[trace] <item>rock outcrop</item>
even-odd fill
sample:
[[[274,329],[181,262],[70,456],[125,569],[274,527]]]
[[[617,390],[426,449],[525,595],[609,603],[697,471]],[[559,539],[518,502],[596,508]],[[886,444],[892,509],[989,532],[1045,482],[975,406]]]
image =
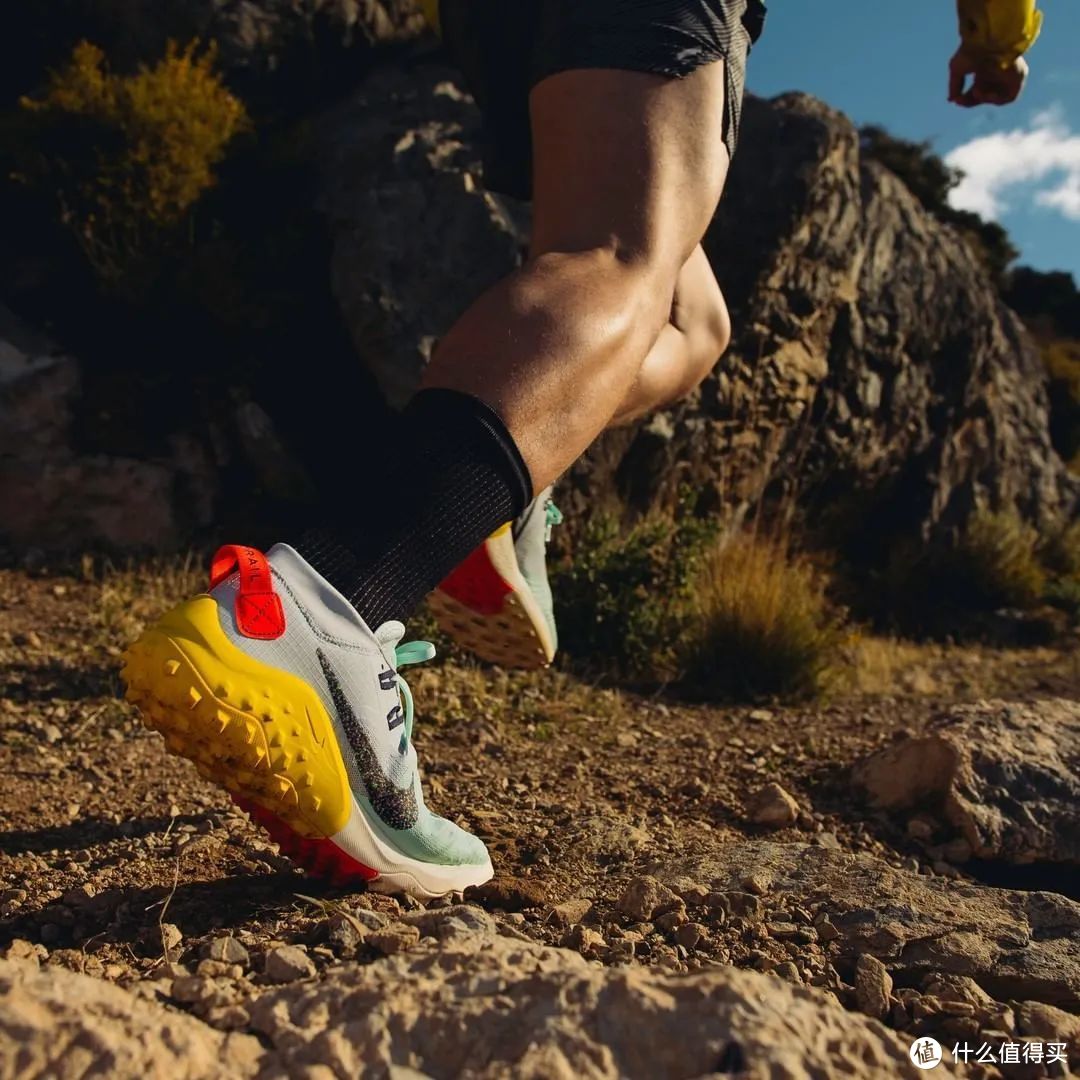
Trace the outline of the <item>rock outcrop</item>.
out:
[[[239,86],[255,106],[294,109],[337,87],[355,81],[372,57],[372,47],[407,40],[425,30],[419,6],[414,0],[179,0],[165,5],[148,0],[44,0],[25,8],[19,34],[6,35],[0,49],[4,69],[0,77],[0,102],[32,91],[47,70],[61,66],[75,42],[86,38],[102,47],[115,65],[123,70],[161,57],[168,41],[213,43],[230,81]]]
[[[81,453],[75,431],[81,380],[79,364],[46,339],[24,327],[0,307],[0,537],[19,546],[66,547],[74,536],[82,546],[104,544],[117,548],[169,549],[208,512],[213,496],[212,470],[194,441],[177,437],[168,458],[150,460]]]
[[[1039,862],[1080,865],[1080,703],[1061,699],[1023,704],[988,702],[955,708],[939,718],[924,735],[907,738],[880,751],[855,767],[854,779],[876,805],[890,811],[916,813],[934,830],[930,815],[937,820],[937,836],[927,836],[941,844],[959,840],[961,852],[969,857],[1023,864]]]
[[[818,921],[828,919],[832,961],[843,975],[853,977],[860,956],[872,955],[908,984],[929,972],[970,977],[999,1001],[1034,999],[1073,1012],[1080,1011],[1080,903],[1050,892],[1027,892],[996,888],[900,870],[871,855],[838,852],[811,845],[745,840],[687,860],[650,866],[648,871],[677,890],[688,885],[704,885],[722,893],[742,893],[760,921],[766,904],[756,897],[781,898],[787,907],[799,906]]]
[[[93,978],[58,968],[39,969],[36,963],[0,960],[0,1075],[21,1080],[69,1080],[89,1076],[108,1076],[117,1080],[173,1077],[191,1080],[254,1076],[265,1055],[255,1036],[245,1034],[224,1035],[193,1018],[164,1007],[153,995],[138,995]]]

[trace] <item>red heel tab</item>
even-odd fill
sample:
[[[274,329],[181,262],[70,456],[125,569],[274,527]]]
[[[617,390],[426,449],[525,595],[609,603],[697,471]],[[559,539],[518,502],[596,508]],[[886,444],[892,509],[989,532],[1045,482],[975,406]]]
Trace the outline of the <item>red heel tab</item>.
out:
[[[265,555],[255,548],[237,545],[225,545],[216,552],[211,562],[210,589],[215,588],[231,574],[235,568],[239,570],[239,586],[235,610],[237,625],[242,635],[256,639],[271,640],[282,636],[286,628],[284,611],[279,596],[274,592],[272,575]]]

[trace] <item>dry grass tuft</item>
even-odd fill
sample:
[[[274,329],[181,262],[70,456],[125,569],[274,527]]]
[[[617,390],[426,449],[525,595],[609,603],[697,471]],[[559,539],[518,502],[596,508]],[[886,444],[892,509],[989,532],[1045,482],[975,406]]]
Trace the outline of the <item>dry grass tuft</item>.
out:
[[[169,608],[206,588],[206,560],[202,555],[190,552],[183,556],[156,559],[138,564],[130,563],[121,569],[107,564],[101,573],[98,596],[94,614],[94,627],[98,644],[112,651],[121,650],[131,643],[147,625],[155,620]]]
[[[743,534],[718,545],[707,560],[698,581],[694,616],[682,640],[687,684],[710,696],[741,698],[770,697],[793,699],[818,697],[834,682],[842,665],[843,620],[826,599],[827,576],[805,556],[794,554],[783,540]]]

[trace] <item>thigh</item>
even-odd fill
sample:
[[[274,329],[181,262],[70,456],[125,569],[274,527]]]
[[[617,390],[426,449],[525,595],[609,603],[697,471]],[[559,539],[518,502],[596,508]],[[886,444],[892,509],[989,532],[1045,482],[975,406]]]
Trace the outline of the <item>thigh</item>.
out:
[[[534,87],[529,99],[533,142],[534,253],[609,247],[628,260],[644,259],[668,269],[672,282],[699,242],[713,214],[726,178],[729,156],[725,144],[725,63],[717,60],[682,78],[613,69],[570,70],[546,78]]]

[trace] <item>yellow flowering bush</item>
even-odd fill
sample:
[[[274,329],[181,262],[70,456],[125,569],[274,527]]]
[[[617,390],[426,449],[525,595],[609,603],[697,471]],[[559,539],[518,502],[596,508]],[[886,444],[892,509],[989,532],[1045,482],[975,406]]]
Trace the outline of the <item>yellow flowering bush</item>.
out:
[[[215,49],[199,50],[197,41],[182,47],[171,41],[163,58],[130,74],[112,73],[101,49],[85,41],[76,46],[66,67],[54,73],[41,97],[22,99],[21,106],[29,122],[28,145],[32,148],[21,178],[55,193],[65,225],[73,231],[99,275],[113,286],[133,285],[133,275],[145,268],[146,260],[162,253],[182,236],[197,202],[216,182],[215,172],[233,138],[250,126],[244,104],[228,90],[214,69]]]

